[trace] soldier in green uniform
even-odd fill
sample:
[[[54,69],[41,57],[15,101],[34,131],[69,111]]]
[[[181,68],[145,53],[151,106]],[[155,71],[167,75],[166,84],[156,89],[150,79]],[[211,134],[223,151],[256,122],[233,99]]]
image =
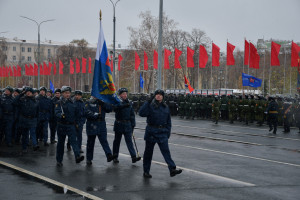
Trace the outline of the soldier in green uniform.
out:
[[[198,95],[197,93],[196,98],[196,117],[199,119],[201,116],[201,106],[200,108],[201,103],[201,99],[202,95]]]
[[[214,100],[212,96],[210,94],[206,100],[206,107],[207,113],[206,118],[209,119],[212,117],[212,104]]]
[[[251,99],[249,100],[250,102],[249,101],[250,105],[250,120],[249,118],[251,124],[252,123],[253,123],[255,119],[255,112],[253,112],[255,109],[256,101],[255,103],[254,95],[250,95]]]
[[[264,119],[264,114],[265,110],[263,108],[265,103],[264,102],[264,101],[261,96],[258,96],[258,99],[254,102],[256,102],[254,111],[255,113],[255,119],[257,120],[257,124],[260,126],[262,126]]]
[[[191,115],[191,111],[190,113],[191,107],[191,94],[187,94],[185,100],[185,109],[184,107],[186,119],[190,119]]]
[[[207,110],[206,105],[206,97],[202,96],[201,95],[200,102],[200,117],[203,119],[207,118],[206,117],[206,108]]]
[[[191,95],[190,100],[190,119],[191,117],[193,121],[195,117],[196,117],[196,115],[197,111],[196,113],[197,105],[197,96],[195,95]]]
[[[228,110],[229,120],[232,125],[235,118],[236,118],[237,110],[237,102],[233,95],[230,95],[228,102]]]
[[[243,107],[242,112],[242,116],[244,119],[246,125],[248,125],[248,122],[250,118],[250,111],[251,113],[250,106],[250,102],[248,98],[248,95],[245,95],[245,99],[242,100]]]
[[[241,95],[240,95],[238,100],[237,103],[238,107],[237,108],[239,121],[242,122],[244,118],[243,118],[242,114],[244,113],[242,113],[243,109],[243,100]]]
[[[284,116],[283,107],[283,101],[282,97],[278,97],[277,100],[279,110],[278,111],[278,125],[281,126],[283,125],[283,114]]]
[[[184,118],[185,114],[185,99],[184,94],[179,93],[181,94],[179,94],[178,103],[179,101],[178,105],[179,105],[178,107],[178,111],[180,118]]]
[[[221,117],[223,120],[227,120],[228,118],[228,97],[226,95],[222,95],[221,102],[220,110],[221,112]]]
[[[215,122],[215,124],[218,124],[220,113],[220,108],[221,104],[218,98],[218,96],[216,96],[215,99],[212,104],[212,116]]]

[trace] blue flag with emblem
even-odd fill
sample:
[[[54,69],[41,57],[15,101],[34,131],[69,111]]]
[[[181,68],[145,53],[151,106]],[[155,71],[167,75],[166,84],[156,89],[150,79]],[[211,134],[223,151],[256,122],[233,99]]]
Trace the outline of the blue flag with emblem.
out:
[[[140,73],[140,87],[143,88],[144,81],[142,75],[142,73]]]
[[[103,31],[101,20],[100,21],[100,28],[97,47],[95,62],[94,73],[93,78],[93,82],[91,94],[92,96],[105,102],[111,104],[116,105],[120,103],[120,99],[118,98],[116,94],[116,90],[115,86],[113,82],[112,73],[110,67],[108,53],[106,44]]]
[[[243,86],[256,87],[261,87],[262,81],[262,80],[253,76],[243,73],[242,74],[242,82]]]
[[[51,89],[54,94],[55,89],[53,84],[50,79],[50,91]]]

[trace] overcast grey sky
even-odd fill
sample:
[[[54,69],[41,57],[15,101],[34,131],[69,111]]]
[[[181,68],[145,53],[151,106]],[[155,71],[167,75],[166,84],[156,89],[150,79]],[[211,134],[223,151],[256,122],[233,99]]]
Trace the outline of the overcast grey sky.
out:
[[[221,47],[221,51],[226,51],[226,40],[243,50],[244,37],[255,42],[260,38],[268,39],[272,38],[276,39],[300,41],[300,0],[192,0],[164,0],[164,12],[171,18],[179,23],[178,28],[189,32],[192,28],[198,28],[205,31],[214,42]],[[9,38],[17,37],[22,39],[37,40],[37,26],[31,21],[21,18],[20,14],[39,21],[50,19],[57,19],[53,22],[48,22],[41,25],[41,40],[45,39],[63,42],[69,42],[73,39],[79,39],[84,38],[90,43],[97,43],[99,28],[99,10],[102,8],[104,32],[107,43],[111,44],[113,39],[112,6],[109,0],[0,0],[0,32],[10,31],[0,35]],[[121,0],[118,4],[116,10],[117,26],[116,39],[123,47],[128,45],[129,41],[129,34],[127,26],[138,27],[140,23],[138,16],[139,12],[150,10],[154,16],[158,16],[159,4],[159,0]]]

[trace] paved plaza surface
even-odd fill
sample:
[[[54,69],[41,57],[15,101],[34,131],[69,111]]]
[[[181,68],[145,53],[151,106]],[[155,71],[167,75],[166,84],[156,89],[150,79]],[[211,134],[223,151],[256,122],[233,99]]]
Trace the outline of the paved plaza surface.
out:
[[[220,121],[218,125],[208,120],[187,120],[172,116],[172,133],[169,142],[172,157],[178,168],[183,169],[183,173],[174,177],[170,177],[168,169],[160,152],[158,146],[155,147],[151,169],[152,179],[146,179],[142,177],[143,172],[142,161],[132,164],[124,139],[122,139],[119,160],[120,164],[107,163],[104,153],[99,141],[96,142],[92,166],[86,166],[85,161],[79,164],[75,164],[74,154],[65,148],[63,167],[57,167],[55,158],[56,144],[45,147],[41,144],[40,151],[34,152],[30,149],[28,153],[22,154],[20,145],[15,145],[12,149],[2,145],[0,149],[0,199],[112,199],[145,200],[170,199],[231,199],[275,199],[294,200],[300,198],[300,135],[295,127],[289,134],[282,133],[282,126],[278,130],[277,135],[268,132],[268,126],[259,127],[254,124],[247,126],[240,123],[231,124]],[[134,131],[139,152],[142,157],[145,145],[143,138],[147,119],[136,116],[137,125]],[[113,130],[114,114],[108,114],[106,119],[108,132],[108,141],[112,148],[114,135]],[[84,153],[87,138],[84,129],[83,137]]]

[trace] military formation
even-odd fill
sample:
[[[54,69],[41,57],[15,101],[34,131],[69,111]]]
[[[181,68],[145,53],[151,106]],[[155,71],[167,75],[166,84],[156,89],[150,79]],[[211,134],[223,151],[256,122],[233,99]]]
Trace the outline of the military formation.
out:
[[[300,132],[300,100],[299,96],[291,97],[269,96],[265,97],[260,95],[225,95],[217,96],[211,95],[185,94],[175,94],[171,93],[165,95],[165,100],[169,107],[172,116],[178,116],[183,119],[188,119],[192,120],[199,119],[212,120],[216,125],[220,119],[223,121],[227,121],[231,124],[238,121],[243,123],[246,125],[254,125],[261,126],[265,124],[269,125],[273,123],[284,127],[284,133],[289,133],[291,125],[299,128],[299,134]],[[129,96],[133,103],[134,110],[138,112],[139,108],[153,95],[141,94],[130,94]],[[277,129],[271,128],[269,130],[276,134]],[[272,105],[276,102],[276,106]]]
[[[64,85],[61,89],[57,89],[53,92],[45,87],[41,87],[37,89],[25,86],[21,89],[8,86],[0,91],[0,147],[6,144],[9,148],[22,146],[22,153],[26,154],[29,150],[38,151],[41,147],[45,148],[56,143],[56,159],[57,167],[63,167],[63,158],[66,145],[68,151],[73,151],[76,164],[84,160],[82,145],[82,134],[84,126],[86,126],[87,141],[86,142],[86,166],[92,165],[96,137],[98,139],[103,149],[108,162],[120,163],[118,159],[121,139],[123,135],[133,163],[135,163],[141,160],[133,135],[135,124],[135,116],[138,111],[140,116],[147,118],[147,124],[145,134],[145,147],[143,163],[145,178],[152,178],[150,171],[154,147],[157,143],[166,161],[171,178],[181,173],[182,169],[177,169],[175,164],[172,159],[168,144],[168,140],[171,134],[171,113],[176,112],[175,107],[169,108],[165,101],[166,97],[163,90],[157,90],[151,97],[146,99],[143,106],[137,108],[136,103],[129,100],[127,95],[129,91],[125,88],[120,88],[118,92],[118,97],[121,104],[115,105],[109,104],[99,99],[89,96],[88,101],[83,96],[83,92],[78,90],[72,93],[72,88]],[[107,140],[106,113],[115,112],[115,119],[114,128],[115,136],[112,150]],[[135,145],[134,149],[133,141]]]

